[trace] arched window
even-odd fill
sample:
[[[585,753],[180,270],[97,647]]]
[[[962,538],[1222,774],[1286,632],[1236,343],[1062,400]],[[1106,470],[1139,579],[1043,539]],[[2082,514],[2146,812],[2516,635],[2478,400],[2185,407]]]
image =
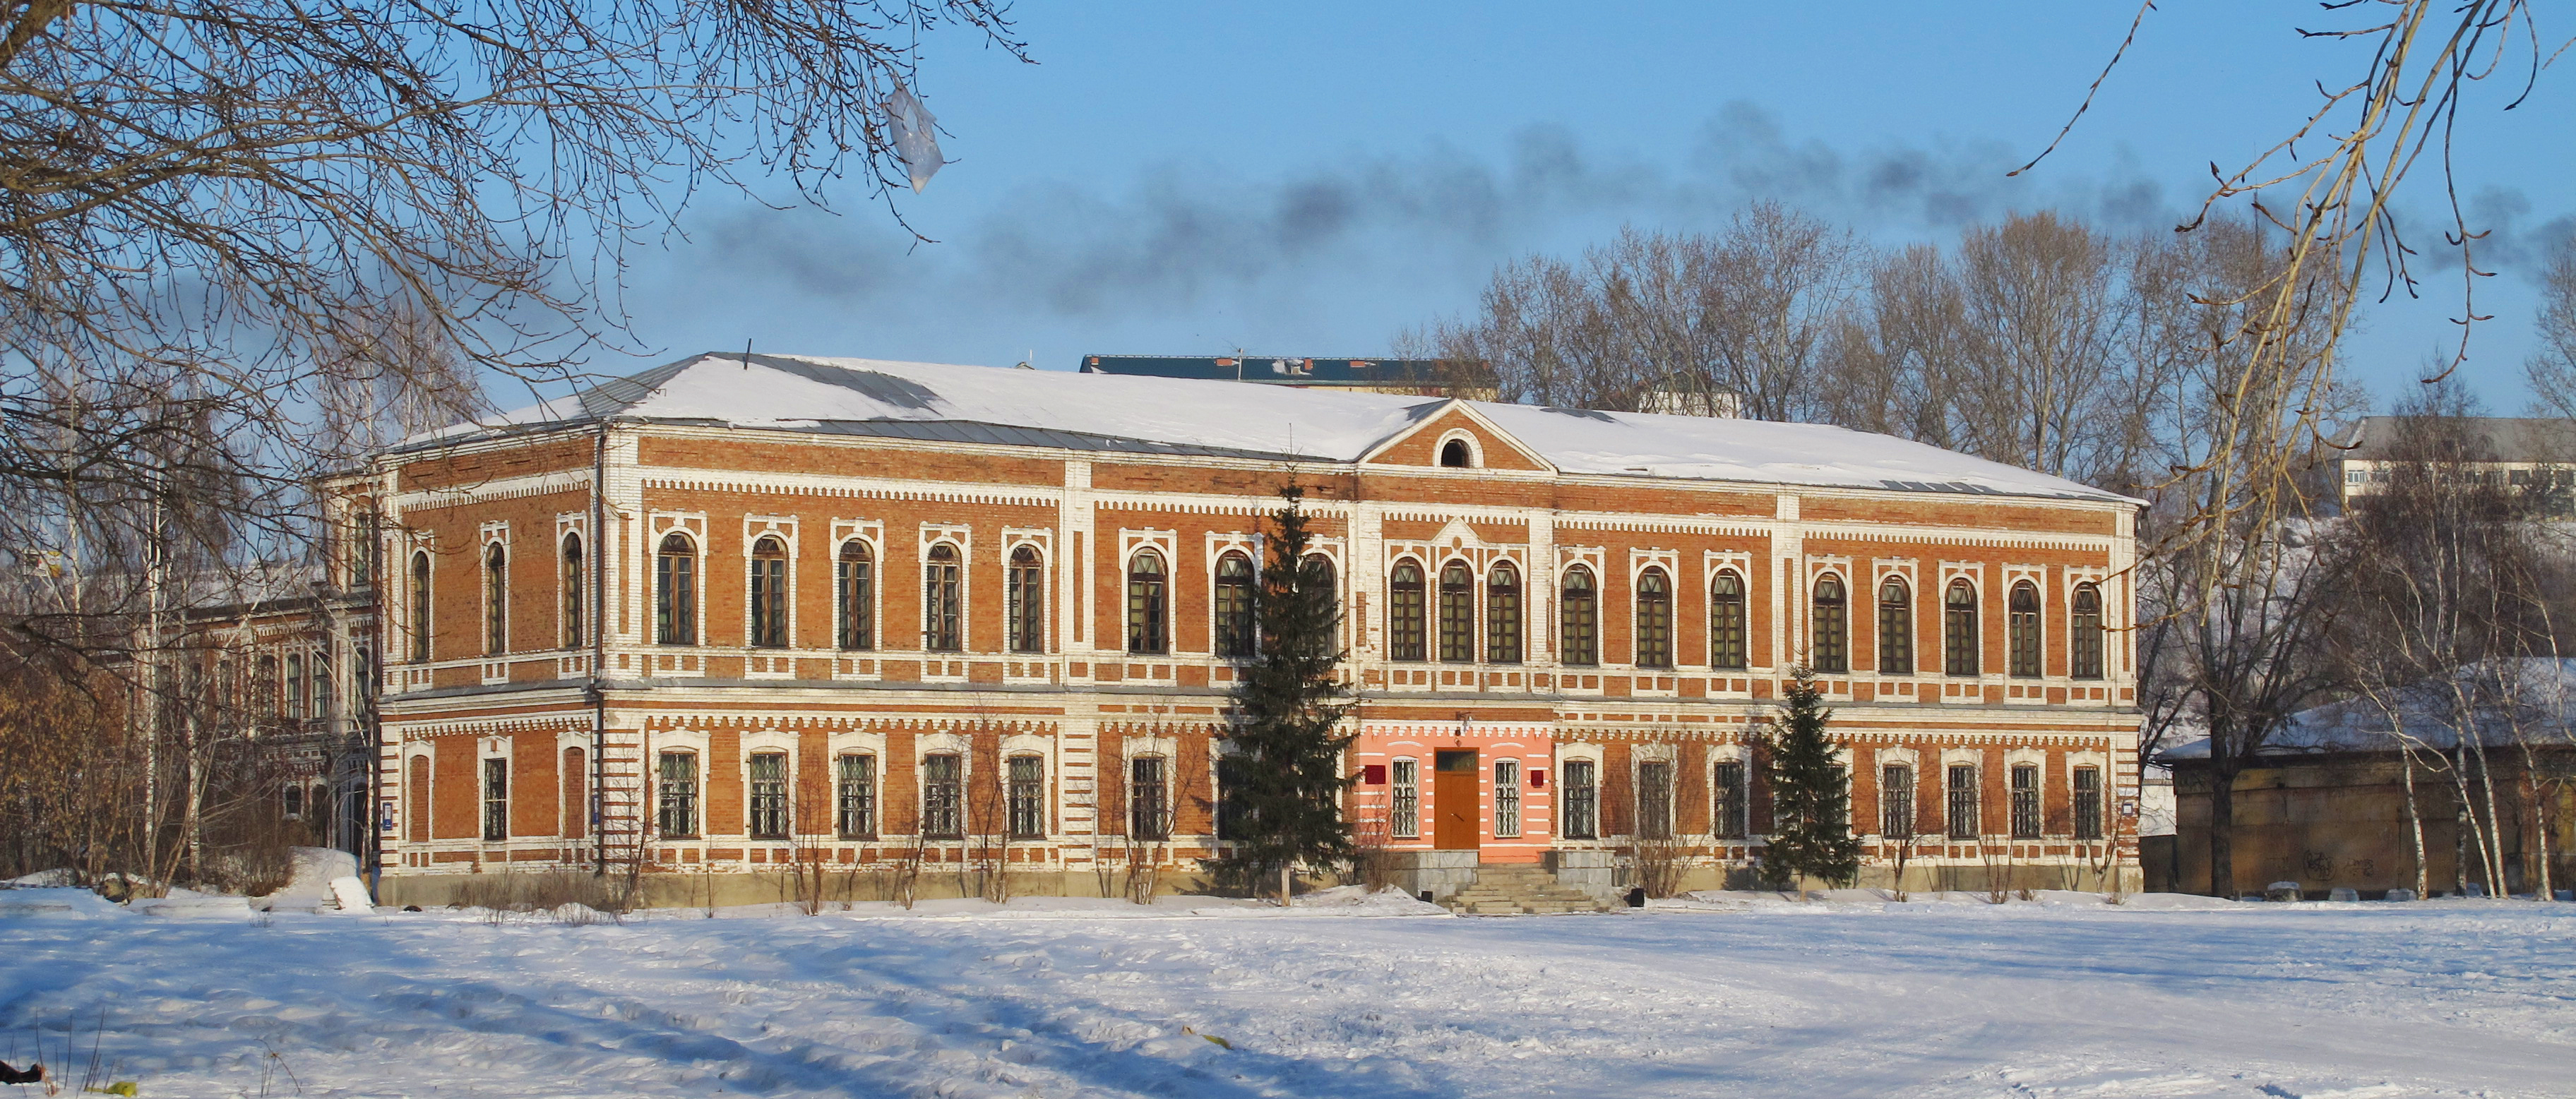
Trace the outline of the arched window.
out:
[[[1476,654],[1474,623],[1474,578],[1466,564],[1453,562],[1444,568],[1441,574],[1439,593],[1439,633],[1440,659],[1445,662],[1474,662]]]
[[[373,720],[375,697],[379,687],[377,674],[372,655],[369,649],[361,647],[354,650],[354,686],[355,712],[359,721],[366,722]]]
[[[1741,577],[1732,570],[1720,570],[1712,580],[1709,625],[1711,667],[1722,669],[1742,669],[1747,667],[1745,591]]]
[[[1240,554],[1229,553],[1219,559],[1215,578],[1213,627],[1215,655],[1225,658],[1247,658],[1254,655],[1256,633],[1253,613],[1254,591],[1254,569],[1249,558]]]
[[[289,720],[300,720],[306,716],[304,658],[296,653],[285,656],[284,717]]]
[[[1318,552],[1302,558],[1300,584],[1302,590],[1314,592],[1332,623],[1317,639],[1326,654],[1338,652],[1339,625],[1341,620],[1337,570],[1331,558]]]
[[[932,546],[928,552],[924,572],[924,600],[922,606],[922,632],[924,649],[936,652],[955,652],[963,650],[962,567],[957,546],[944,542]]]
[[[1390,601],[1387,628],[1387,645],[1390,659],[1400,661],[1421,661],[1425,659],[1425,585],[1420,566],[1408,559],[1397,563],[1390,574]]]
[[[1168,581],[1163,559],[1156,553],[1147,549],[1134,555],[1129,566],[1127,590],[1127,651],[1136,654],[1165,654],[1169,649],[1166,627],[1168,607]]]
[[[844,838],[872,838],[876,833],[875,756],[864,754],[844,754],[837,759],[835,796],[837,832]]]
[[[1648,568],[1638,575],[1635,599],[1635,663],[1640,668],[1668,668],[1672,666],[1671,635],[1671,597],[1669,581],[1661,568]]]
[[[1812,605],[1811,668],[1816,672],[1832,674],[1848,672],[1848,638],[1847,593],[1841,577],[1829,573],[1819,578],[1814,587]]]
[[[1560,592],[1561,662],[1572,665],[1593,665],[1598,663],[1597,636],[1597,594],[1592,575],[1587,569],[1578,566],[1567,571],[1562,579]]]
[[[2039,594],[2035,585],[2025,580],[2013,585],[2008,604],[2008,672],[2016,677],[2037,677],[2042,675],[2042,643]]]
[[[333,692],[334,682],[331,659],[327,650],[318,650],[311,656],[310,673],[310,716],[319,719],[327,719],[333,716],[337,708]]]
[[[1943,641],[1945,674],[1958,676],[1973,676],[1980,673],[1977,600],[1974,586],[1963,578],[1953,581],[1947,588],[1945,597]]]
[[[1044,563],[1033,546],[1023,545],[1013,551],[1007,571],[1005,595],[1006,640],[1009,651],[1020,653],[1041,653],[1045,651],[1046,592]]]
[[[698,777],[697,755],[691,752],[666,751],[659,754],[656,779],[656,829],[664,837],[684,837],[697,835]]]
[[[1521,659],[1521,638],[1522,620],[1520,579],[1516,569],[1507,562],[1496,564],[1487,578],[1486,660],[1495,663],[1518,663]]]
[[[1043,839],[1047,835],[1048,817],[1044,778],[1044,760],[1038,755],[1014,755],[1005,760],[1006,770],[1005,810],[1008,833],[1012,839]]]
[[[788,807],[788,756],[783,752],[754,752],[748,759],[747,833],[751,838],[782,839],[788,836],[792,824]]]
[[[411,628],[409,632],[410,658],[416,662],[428,662],[431,658],[431,569],[429,555],[424,551],[414,553],[411,563],[409,605]]]
[[[842,543],[836,561],[837,644],[847,650],[865,650],[873,648],[874,573],[872,553],[867,543],[857,538]]]
[[[487,655],[499,655],[508,651],[508,628],[507,615],[508,591],[507,552],[502,544],[495,542],[488,546],[485,557],[485,650]]]
[[[566,648],[579,648],[585,641],[586,574],[582,543],[579,534],[568,534],[563,541],[561,580],[561,637]]]
[[[1160,756],[1138,756],[1129,760],[1128,777],[1129,840],[1139,842],[1164,842],[1171,836],[1171,813],[1169,807],[1166,759]]]
[[[657,641],[665,645],[693,645],[697,642],[696,619],[696,557],[693,543],[684,535],[673,531],[660,542],[655,561],[655,616]]]
[[[1913,670],[1910,594],[1904,580],[1891,575],[1883,582],[1878,594],[1878,672],[1887,675],[1910,674]]]
[[[1465,439],[1451,439],[1442,445],[1439,457],[1439,463],[1442,467],[1455,468],[1471,468],[1474,464],[1473,447]]]
[[[2098,679],[2104,677],[2105,651],[2101,601],[2098,586],[2084,583],[2076,588],[2072,597],[2069,638],[2070,660],[2070,675],[2075,678]]]
[[[749,643],[756,647],[782,648],[788,645],[787,554],[784,542],[774,536],[764,536],[755,542],[749,564]]]

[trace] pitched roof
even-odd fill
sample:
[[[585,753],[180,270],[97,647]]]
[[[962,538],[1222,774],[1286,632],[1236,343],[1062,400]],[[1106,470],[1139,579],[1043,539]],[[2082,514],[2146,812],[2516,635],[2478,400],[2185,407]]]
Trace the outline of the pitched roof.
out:
[[[2409,744],[2421,749],[2447,750],[2457,744],[2460,726],[2474,724],[2489,747],[2517,744],[2517,737],[2537,743],[2576,745],[2576,659],[2546,657],[2499,658],[2463,666],[2447,677],[2437,676],[2396,691],[2386,705],[2365,696],[2345,699],[2299,711],[2267,739],[2258,754],[2275,758],[2331,754],[2387,752]],[[2163,760],[2194,761],[2209,759],[2210,743],[2205,736],[2159,753]],[[2470,698],[2473,708],[2463,720],[2457,701]]]
[[[2460,423],[2473,452],[2490,461],[2522,463],[2576,462],[2576,423],[2564,418],[2460,417]],[[2341,444],[2348,448],[2340,457],[2363,460],[2387,459],[2413,417],[2373,416],[2363,418]]]
[[[414,446],[456,441],[490,432],[594,421],[603,418],[755,429],[1011,444],[1083,450],[1352,462],[1451,403],[1450,399],[1193,380],[854,359],[712,352],[587,388],[571,395],[419,437]],[[1457,401],[1471,407],[1563,472],[1618,476],[2118,501],[2126,498],[2078,483],[1896,438],[1820,425]]]

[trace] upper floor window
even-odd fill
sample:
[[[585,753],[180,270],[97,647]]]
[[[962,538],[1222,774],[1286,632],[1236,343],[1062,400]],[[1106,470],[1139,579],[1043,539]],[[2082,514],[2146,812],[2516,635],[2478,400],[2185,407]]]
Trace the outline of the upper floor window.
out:
[[[962,571],[959,551],[954,544],[942,542],[932,546],[928,552],[924,568],[924,597],[922,607],[922,634],[924,649],[936,652],[954,652],[963,650]]]
[[[1811,668],[1821,673],[1843,673],[1848,671],[1848,630],[1846,589],[1840,576],[1828,573],[1818,579],[1814,588],[1812,606]]]
[[[694,545],[686,535],[675,532],[666,535],[659,545],[655,560],[655,617],[657,642],[666,645],[693,645],[697,643],[696,616],[696,555]]]
[[[429,554],[424,550],[413,554],[410,571],[409,609],[411,627],[409,631],[410,659],[416,662],[428,662],[431,658],[431,566]]]
[[[485,650],[488,655],[498,655],[508,651],[508,631],[507,627],[508,587],[507,550],[501,543],[495,542],[487,547],[484,563],[485,575]]]
[[[842,649],[864,650],[873,648],[874,574],[874,563],[870,546],[862,540],[850,539],[842,544],[836,558],[837,645]]]
[[[1136,654],[1163,654],[1169,651],[1167,631],[1168,611],[1168,575],[1160,555],[1150,550],[1135,553],[1129,564],[1127,590],[1127,651]]]
[[[1671,591],[1666,574],[1659,568],[1648,568],[1638,575],[1635,601],[1635,663],[1640,668],[1668,668],[1672,666]]]
[[[1339,617],[1340,603],[1337,570],[1331,558],[1323,553],[1308,554],[1301,562],[1301,583],[1321,593],[1322,600],[1333,610],[1336,621]]]
[[[1522,658],[1521,631],[1522,627],[1521,586],[1517,570],[1507,562],[1500,562],[1493,567],[1487,579],[1486,660],[1495,663],[1518,663]]]
[[[2036,585],[2028,581],[2021,581],[2011,588],[2008,607],[2008,671],[2015,677],[2039,677],[2042,673],[2042,642],[2040,601]]]
[[[1472,446],[1465,439],[1450,439],[1442,445],[1439,457],[1439,463],[1442,467],[1455,468],[1469,468],[1474,466],[1474,454]]]
[[[1398,562],[1390,574],[1390,602],[1387,627],[1388,658],[1400,661],[1421,661],[1425,659],[1425,585],[1420,566],[1410,560]]]
[[[285,659],[284,711],[282,716],[289,720],[300,720],[307,715],[306,683],[304,672],[305,664],[303,656],[291,653]]]
[[[568,534],[562,543],[561,596],[561,637],[566,648],[579,648],[585,639],[586,573],[582,542],[579,534]]]
[[[1973,585],[1963,578],[1951,582],[1945,594],[1943,641],[1945,674],[1971,677],[1980,673],[1977,596]]]
[[[311,658],[309,686],[310,690],[309,714],[314,718],[325,719],[332,717],[337,709],[334,693],[334,680],[330,653],[326,649],[314,651]]]
[[[2077,586],[2072,596],[2069,636],[2070,674],[2073,678],[2096,679],[2104,677],[2105,649],[2101,598],[2098,586],[2090,583]]]
[[[355,529],[351,537],[349,558],[350,582],[353,586],[365,587],[373,584],[378,543],[381,536],[379,516],[371,501],[360,501]]]
[[[1213,623],[1215,655],[1225,658],[1247,658],[1255,655],[1256,631],[1254,617],[1254,568],[1249,558],[1241,554],[1229,553],[1219,559],[1214,582]]]
[[[1006,640],[1009,651],[1021,653],[1041,653],[1045,651],[1046,592],[1044,563],[1035,547],[1023,545],[1014,549],[1007,569],[1005,597]]]
[[[1910,592],[1903,579],[1891,575],[1882,583],[1878,596],[1877,632],[1878,636],[1878,672],[1887,675],[1911,674],[1913,669]]]
[[[1591,572],[1579,566],[1567,571],[1562,580],[1560,594],[1561,662],[1574,665],[1593,665],[1598,663],[1597,634],[1597,594]]]
[[[1445,567],[1441,574],[1439,594],[1439,635],[1440,659],[1445,662],[1474,662],[1476,655],[1474,620],[1475,616],[1475,586],[1472,572],[1464,563],[1453,562]]]
[[[1746,624],[1746,604],[1743,581],[1732,569],[1719,571],[1712,580],[1709,625],[1711,667],[1722,669],[1742,669],[1747,667]]]
[[[783,648],[788,645],[787,551],[783,541],[773,536],[764,536],[755,542],[749,566],[750,645],[757,647]]]

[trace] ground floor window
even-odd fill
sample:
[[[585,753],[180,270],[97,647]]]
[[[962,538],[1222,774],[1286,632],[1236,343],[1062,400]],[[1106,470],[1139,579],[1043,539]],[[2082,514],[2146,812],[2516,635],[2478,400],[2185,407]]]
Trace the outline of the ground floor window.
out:
[[[787,754],[780,752],[764,752],[751,755],[749,764],[748,832],[754,838],[778,839],[787,837],[790,828],[787,783]]]
[[[1712,816],[1715,834],[1721,838],[1742,838],[1748,833],[1748,805],[1745,764],[1738,762],[1720,762],[1713,768],[1712,785]]]
[[[1495,762],[1493,775],[1494,835],[1498,837],[1518,837],[1521,832],[1519,761],[1510,759],[1502,759]]]
[[[686,752],[666,752],[661,754],[658,767],[657,828],[664,836],[692,836],[696,834],[698,789],[696,755]]]
[[[1158,755],[1131,759],[1129,770],[1129,822],[1131,839],[1142,842],[1160,842],[1169,839],[1170,819],[1168,810],[1166,760]]]
[[[488,841],[506,840],[509,833],[509,760],[505,758],[484,759],[483,838]]]
[[[1391,786],[1390,825],[1393,838],[1404,839],[1419,839],[1420,830],[1418,760],[1398,759],[1390,764]]]
[[[2034,765],[2014,765],[2010,771],[2011,795],[2011,833],[2013,839],[2032,840],[2039,839],[2042,833],[2041,810],[2040,768]]]
[[[836,822],[838,831],[843,837],[862,838],[875,835],[874,756],[850,754],[839,757],[837,769]]]
[[[1009,833],[1014,839],[1043,839],[1047,833],[1042,759],[1034,755],[1012,756],[1008,761],[1007,809]]]
[[[1951,765],[1947,773],[1947,824],[1949,839],[1976,841],[1981,836],[1981,828],[1977,768],[1972,765]]]
[[[1914,807],[1913,768],[1905,765],[1886,765],[1882,770],[1880,797],[1881,816],[1880,829],[1882,835],[1890,839],[1903,840],[1913,838]]]
[[[1562,833],[1568,839],[1597,839],[1599,834],[1598,821],[1598,789],[1596,764],[1589,760],[1567,760],[1561,765]]]
[[[1218,790],[1216,820],[1217,838],[1221,840],[1240,840],[1247,836],[1248,810],[1243,791],[1249,762],[1242,756],[1226,756],[1220,758],[1217,765]]]
[[[926,756],[923,761],[922,812],[921,835],[933,839],[962,839],[962,761],[959,755],[943,753]]]
[[[2100,769],[2092,767],[2078,767],[2072,773],[2074,826],[2075,838],[2079,840],[2098,840],[2103,838],[2103,824],[2104,808]]]
[[[1637,834],[1639,838],[1661,840],[1671,837],[1671,764],[1663,761],[1650,761],[1639,764],[1637,770]]]

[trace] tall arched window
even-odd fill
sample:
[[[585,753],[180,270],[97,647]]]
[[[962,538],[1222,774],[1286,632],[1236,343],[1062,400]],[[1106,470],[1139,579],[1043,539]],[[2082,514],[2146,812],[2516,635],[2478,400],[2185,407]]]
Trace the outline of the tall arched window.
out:
[[[1598,663],[1597,634],[1597,591],[1589,570],[1579,566],[1567,571],[1562,579],[1560,592],[1561,662],[1573,665],[1593,665]]]
[[[508,624],[507,620],[508,588],[507,551],[501,543],[495,542],[488,546],[485,557],[485,650],[487,655],[499,655],[508,651]]]
[[[284,717],[289,720],[301,720],[307,715],[305,691],[304,658],[296,653],[285,656]]]
[[[1320,553],[1305,556],[1301,563],[1301,586],[1318,593],[1318,597],[1330,611],[1334,628],[1322,639],[1329,652],[1337,643],[1341,605],[1339,596],[1337,570],[1331,558]]]
[[[773,536],[764,536],[755,542],[749,564],[748,595],[750,613],[749,642],[754,647],[784,648],[788,643],[787,554],[784,542]]]
[[[1441,573],[1439,593],[1439,635],[1440,659],[1445,662],[1475,662],[1474,601],[1474,580],[1472,572],[1465,564],[1454,562],[1445,567]]]
[[[1254,569],[1249,558],[1241,554],[1229,553],[1220,558],[1214,579],[1213,622],[1215,656],[1226,658],[1247,658],[1254,655],[1256,639],[1253,611],[1254,591]]]
[[[1811,668],[1816,672],[1832,674],[1848,672],[1848,638],[1847,593],[1841,578],[1828,572],[1815,583],[1812,602]]]
[[[1745,591],[1741,577],[1732,570],[1720,570],[1712,580],[1709,626],[1711,667],[1723,669],[1742,669],[1747,667]]]
[[[410,570],[409,606],[411,625],[409,641],[411,659],[416,662],[428,662],[431,658],[431,567],[429,555],[425,550],[413,554]]]
[[[1970,677],[1979,674],[1980,666],[1977,599],[1974,587],[1967,579],[1953,580],[1946,590],[1943,635],[1945,674]]]
[[[1486,660],[1495,663],[1518,663],[1522,658],[1521,632],[1522,628],[1521,585],[1517,570],[1506,561],[1494,566],[1487,579]]]
[[[1127,651],[1136,654],[1165,654],[1169,650],[1166,623],[1168,618],[1168,575],[1161,557],[1153,551],[1139,551],[1130,561],[1127,589]]]
[[[1387,645],[1390,659],[1401,661],[1421,661],[1425,659],[1425,582],[1419,565],[1408,559],[1397,563],[1390,575],[1390,602],[1387,627]]]
[[[1877,632],[1878,636],[1878,672],[1887,675],[1910,674],[1913,670],[1910,592],[1902,578],[1890,576],[1882,584],[1878,594]]]
[[[310,716],[319,719],[327,719],[333,717],[337,709],[334,694],[334,677],[328,649],[315,651],[311,657],[310,672]]]
[[[579,534],[568,534],[563,541],[561,579],[561,637],[566,648],[579,648],[585,641],[586,574],[582,542]]]
[[[693,645],[697,642],[696,619],[696,557],[693,544],[685,535],[675,532],[665,535],[658,548],[655,563],[655,616],[657,641],[666,645]]]
[[[373,720],[375,696],[379,688],[374,660],[369,649],[362,647],[354,650],[353,659],[354,710],[357,718],[362,724]]]
[[[2104,676],[2104,636],[2100,593],[2097,585],[2085,584],[2077,587],[2072,597],[2069,635],[2070,675],[2075,678],[2098,679]]]
[[[2039,677],[2042,673],[2042,639],[2039,595],[2035,585],[2026,580],[2015,584],[2011,590],[2008,605],[2008,673],[2016,677]]]
[[[959,552],[955,545],[943,542],[931,547],[927,555],[924,572],[924,600],[922,606],[922,632],[924,649],[936,652],[954,652],[963,650],[962,583],[962,566]]]
[[[1035,546],[1022,545],[1013,551],[1007,571],[1005,596],[1006,640],[1009,651],[1020,653],[1041,653],[1045,651],[1046,592],[1044,564]]]
[[[849,651],[873,649],[874,573],[872,552],[868,544],[857,538],[842,543],[836,558],[837,645]]]
[[[1638,575],[1635,598],[1635,663],[1640,668],[1669,668],[1672,664],[1671,637],[1671,596],[1668,578],[1661,568],[1648,568]]]

